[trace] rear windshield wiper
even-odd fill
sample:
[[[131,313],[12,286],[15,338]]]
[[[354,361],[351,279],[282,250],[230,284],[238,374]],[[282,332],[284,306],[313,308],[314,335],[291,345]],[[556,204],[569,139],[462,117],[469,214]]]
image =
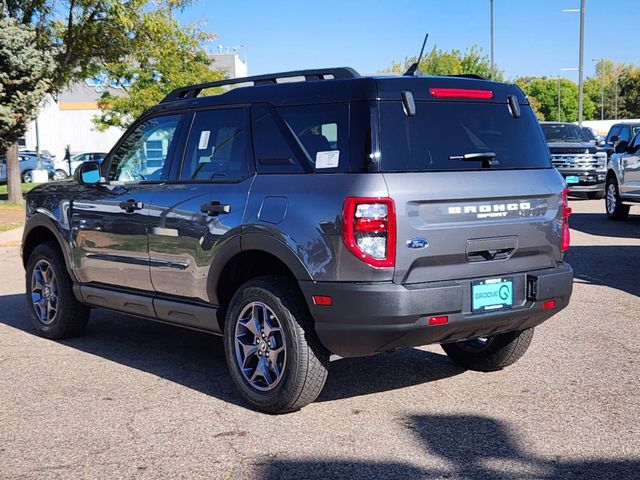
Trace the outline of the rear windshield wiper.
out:
[[[472,161],[483,161],[483,167],[487,166],[487,167],[499,165],[499,161],[495,160],[496,154],[495,152],[475,152],[471,153],[467,153],[462,155],[453,155],[449,156],[449,160]]]

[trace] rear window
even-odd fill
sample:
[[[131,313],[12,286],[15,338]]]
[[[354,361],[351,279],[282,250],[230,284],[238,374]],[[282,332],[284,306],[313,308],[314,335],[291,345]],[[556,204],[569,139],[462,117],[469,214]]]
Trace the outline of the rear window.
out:
[[[416,115],[412,117],[405,115],[402,102],[381,102],[380,108],[381,150],[381,167],[384,172],[421,171],[475,170],[488,166],[486,159],[465,160],[455,159],[468,154],[495,154],[493,169],[540,168],[550,167],[549,153],[536,118],[529,107],[521,105],[521,115],[518,119],[512,116],[507,104],[452,102],[417,102]]]

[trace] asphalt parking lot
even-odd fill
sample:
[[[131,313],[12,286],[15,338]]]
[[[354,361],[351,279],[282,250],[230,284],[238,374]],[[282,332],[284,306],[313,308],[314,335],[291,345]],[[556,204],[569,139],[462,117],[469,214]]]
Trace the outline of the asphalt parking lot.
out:
[[[235,392],[225,369],[221,340],[211,336],[96,310],[85,337],[57,343],[34,336],[26,313],[22,267],[16,242],[0,242],[0,478],[359,478],[573,478],[640,478],[640,207],[623,223],[610,222],[604,214],[604,201],[571,200],[572,248],[568,257],[575,270],[574,296],[569,307],[536,330],[532,346],[522,360],[504,371],[486,374],[464,371],[452,365],[438,346],[404,350],[363,359],[339,359],[331,363],[328,383],[318,401],[299,412],[283,416],[268,416],[247,409]]]

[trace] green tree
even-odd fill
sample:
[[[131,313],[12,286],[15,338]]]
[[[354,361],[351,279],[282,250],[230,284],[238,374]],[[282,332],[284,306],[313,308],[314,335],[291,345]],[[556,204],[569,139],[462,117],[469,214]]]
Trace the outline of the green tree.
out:
[[[126,88],[126,95],[114,95],[106,91],[99,101],[100,115],[94,118],[96,125],[103,130],[111,126],[125,128],[148,108],[156,104],[168,93],[176,88],[191,84],[223,79],[223,72],[211,70],[211,60],[202,47],[203,43],[212,39],[212,35],[203,32],[193,27],[183,28],[173,16],[170,8],[166,7],[145,13],[140,20],[142,23],[141,28],[149,32],[149,37],[142,40],[132,42],[132,51],[130,55],[116,62],[108,62],[103,69],[111,78],[128,80],[132,85]],[[148,41],[151,36],[154,41]]]
[[[26,27],[32,28],[35,34],[28,45],[52,57],[51,73],[44,79],[48,83],[47,92],[55,96],[70,83],[83,80],[100,72],[108,66],[117,72],[117,65],[142,65],[145,61],[144,55],[167,35],[167,29],[180,29],[184,28],[174,19],[174,13],[190,4],[190,0],[0,0],[0,18],[9,18]],[[13,159],[17,155],[15,145],[6,151]],[[189,37],[199,38],[195,27],[190,27]],[[190,69],[190,64],[180,63],[179,68]],[[28,116],[33,117],[37,111],[37,105]]]
[[[622,100],[622,118],[640,118],[640,66],[628,72],[622,79],[620,86],[620,96]]]
[[[572,81],[567,79],[547,77],[520,77],[515,79],[515,83],[520,86],[528,97],[539,118],[543,120],[550,120],[570,122],[574,122],[578,120],[578,86]],[[596,108],[592,100],[585,95],[583,106],[583,111],[584,119],[592,119]],[[558,97],[560,97],[560,113],[558,117]],[[560,95],[557,94],[560,89]]]
[[[596,71],[594,76],[589,78],[585,82],[585,95],[598,107],[594,115],[598,118],[602,117],[606,119],[624,118],[630,114],[625,109],[626,100],[625,96],[633,92],[627,88],[623,93],[622,87],[626,80],[634,72],[634,66],[629,64],[619,63],[614,62],[608,59],[599,59],[596,65]]]
[[[25,132],[30,121],[34,119],[38,108],[45,97],[50,86],[48,78],[51,72],[51,63],[47,53],[37,49],[34,44],[36,33],[32,27],[21,24],[10,18],[0,18],[0,149],[6,152],[6,164],[9,201],[18,202],[22,200],[20,185],[20,174],[17,141]]]
[[[423,75],[451,75],[474,74],[487,78],[491,77],[491,69],[490,60],[478,46],[474,45],[463,52],[457,49],[449,50],[442,50],[434,46],[431,51],[422,58],[420,62],[419,68]],[[391,66],[386,71],[397,73],[402,73],[408,69],[410,65],[416,61],[418,57],[414,57],[405,58],[404,62],[393,62]],[[494,66],[495,70],[494,78],[499,81],[503,80],[504,76],[503,72]]]

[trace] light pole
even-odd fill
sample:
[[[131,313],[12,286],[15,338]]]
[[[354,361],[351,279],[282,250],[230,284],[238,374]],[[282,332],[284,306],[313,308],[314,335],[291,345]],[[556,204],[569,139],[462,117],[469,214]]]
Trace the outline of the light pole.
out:
[[[580,5],[580,9],[564,9],[563,12],[580,12],[580,32],[579,55],[579,82],[578,105],[578,120],[579,126],[582,126],[583,116],[583,96],[584,92],[583,87],[584,55],[584,26],[585,4],[585,0],[581,0]]]
[[[490,77],[493,82],[494,79],[494,70],[495,72],[494,65],[494,0],[490,0],[490,42],[491,58]]]
[[[557,114],[557,121],[560,122],[561,120],[561,99],[560,78],[560,74],[558,74],[557,77],[557,95],[558,99],[557,106],[558,111]]]

